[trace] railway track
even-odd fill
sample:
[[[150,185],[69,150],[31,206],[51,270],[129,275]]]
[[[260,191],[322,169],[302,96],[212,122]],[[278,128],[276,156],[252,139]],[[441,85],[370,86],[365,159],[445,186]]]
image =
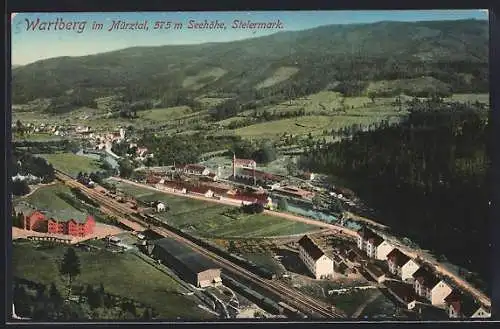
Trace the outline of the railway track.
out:
[[[223,257],[205,249],[192,241],[158,225],[154,225],[142,219],[138,218],[141,213],[102,194],[74,180],[74,178],[60,171],[56,170],[56,178],[71,187],[77,188],[119,216],[126,216],[131,220],[154,231],[160,235],[172,237],[178,241],[187,245],[198,252],[210,258],[223,268],[239,277],[253,283],[267,291],[273,295],[294,306],[305,313],[314,317],[333,318],[342,318],[346,316],[331,307],[324,304],[303,293],[297,291],[289,287],[282,283],[272,280],[262,278],[246,269],[235,264],[229,261]]]

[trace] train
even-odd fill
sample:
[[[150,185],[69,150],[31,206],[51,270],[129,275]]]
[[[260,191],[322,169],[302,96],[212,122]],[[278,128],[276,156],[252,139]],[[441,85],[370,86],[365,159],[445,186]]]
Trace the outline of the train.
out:
[[[267,297],[249,288],[245,285],[227,276],[223,276],[224,284],[228,287],[239,293],[253,302],[257,303],[267,311],[274,314],[278,314],[282,312],[281,311],[279,304]]]
[[[160,220],[152,215],[139,213],[138,216],[143,220],[153,225],[163,227],[182,237],[187,239],[208,250],[232,262],[237,265],[242,267],[262,278],[271,280],[277,278],[277,274],[274,272],[264,267],[256,265],[256,264],[238,255],[232,253],[228,253],[226,250],[216,245],[191,235]]]

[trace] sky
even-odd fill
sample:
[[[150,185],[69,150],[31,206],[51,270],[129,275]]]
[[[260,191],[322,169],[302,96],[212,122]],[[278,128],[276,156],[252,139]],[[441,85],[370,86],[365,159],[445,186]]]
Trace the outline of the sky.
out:
[[[96,13],[26,13],[12,14],[12,65],[23,65],[43,59],[64,56],[80,56],[99,53],[137,46],[156,46],[180,44],[197,44],[207,42],[225,42],[267,35],[283,31],[303,30],[323,25],[338,24],[369,23],[381,21],[420,21],[431,20],[488,19],[487,10],[423,10],[419,11],[278,11],[256,12],[164,12]],[[147,30],[109,30],[115,21],[130,23],[147,21]],[[220,29],[189,29],[189,20],[202,24],[205,20],[209,22],[216,21],[224,24],[225,28]],[[265,23],[280,22],[281,24],[271,24],[266,28],[233,28],[234,20],[246,22]],[[52,25],[49,29],[39,30],[44,23],[58,20],[64,24],[72,23],[75,29],[59,30]],[[38,21],[40,21],[34,30],[27,27]],[[173,23],[182,23],[182,28],[173,28]],[[93,28],[94,23],[102,24],[102,29]],[[166,22],[172,22],[169,29]],[[154,28],[160,26],[164,21],[163,28]]]

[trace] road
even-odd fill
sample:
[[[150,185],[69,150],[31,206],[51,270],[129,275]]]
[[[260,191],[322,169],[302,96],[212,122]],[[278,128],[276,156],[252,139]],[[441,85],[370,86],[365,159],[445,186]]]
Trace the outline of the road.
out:
[[[357,232],[353,230],[348,229],[342,226],[321,222],[320,221],[301,216],[280,212],[268,210],[267,209],[263,212],[269,215],[307,224],[332,230],[332,233],[335,232],[339,234],[344,234],[349,236],[353,238],[357,238]],[[219,200],[212,198],[190,194],[185,194],[161,190],[151,186],[116,177],[112,177],[111,179],[115,180],[132,185],[142,188],[171,195],[195,199],[207,202],[211,202],[235,207],[241,206],[239,201],[234,202]]]
[[[357,308],[355,312],[352,314],[351,318],[359,318],[361,314],[369,304],[375,301],[381,294],[379,291],[378,293],[374,294],[367,300]]]
[[[418,258],[422,259],[430,264],[434,266],[436,272],[437,272],[452,279],[457,286],[462,289],[468,292],[478,300],[486,306],[491,307],[491,300],[488,296],[478,289],[474,287],[468,282],[439,263],[422,252],[415,251],[408,247],[401,244],[397,244],[393,241],[391,241],[393,245],[395,245],[409,256],[412,258]]]
[[[435,266],[435,270],[439,273],[453,279],[456,285],[469,293],[482,303],[491,308],[491,299],[485,294],[478,289],[472,286],[471,284],[448,269],[443,265],[437,262],[426,254],[418,252],[404,245],[399,241],[393,237],[387,237],[394,246],[399,248],[412,258],[419,258]],[[357,232],[341,226],[326,223],[316,220],[301,216],[268,210],[263,211],[269,215],[283,218],[316,226],[330,229],[334,232],[344,234],[356,239],[357,237]],[[113,177],[113,179],[139,187],[149,189],[156,192],[162,192],[167,194],[179,196],[227,205],[232,206],[238,206],[233,203],[206,197],[189,194],[184,194],[160,190],[153,187],[117,177]]]

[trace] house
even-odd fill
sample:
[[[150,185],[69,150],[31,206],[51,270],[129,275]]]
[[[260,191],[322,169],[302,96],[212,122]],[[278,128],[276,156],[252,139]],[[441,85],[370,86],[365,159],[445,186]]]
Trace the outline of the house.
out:
[[[40,231],[44,231],[43,227],[45,223],[46,219],[44,214],[40,211],[36,210],[29,215],[28,216],[24,216],[24,230]]]
[[[325,253],[309,236],[305,235],[300,239],[298,243],[299,247],[299,256],[306,266],[312,273],[316,279],[324,279],[331,278],[334,274],[334,267],[333,260],[325,254]]]
[[[151,175],[146,178],[146,182],[147,184],[151,184],[152,185],[157,184],[161,182],[162,178],[155,176]]]
[[[155,208],[157,212],[161,212],[165,211],[166,208],[164,203],[160,202],[157,202],[155,206]]]
[[[479,318],[491,318],[491,312],[489,308],[484,306],[477,302],[470,296],[464,294],[454,289],[445,299],[446,307],[448,314],[449,318],[454,319]]]
[[[227,196],[227,198],[239,201],[243,204],[246,205],[257,203],[262,205],[265,207],[272,207],[272,200],[268,195],[260,193],[251,193],[239,192],[233,193],[229,192]]]
[[[193,186],[189,187],[189,192],[192,193],[202,195],[208,198],[212,198],[214,196],[214,192],[207,186],[201,185],[197,185],[199,186]]]
[[[397,275],[402,280],[406,282],[413,282],[413,275],[420,267],[416,262],[396,248],[394,248],[387,256],[387,262],[389,270],[392,274]]]
[[[357,242],[358,248],[366,252],[366,253],[370,258],[374,258],[378,260],[387,260],[387,255],[391,252],[393,248],[390,244],[377,234],[371,230],[363,226],[358,232],[358,237]]]
[[[209,169],[202,165],[194,164],[188,164],[184,166],[176,166],[177,169],[185,174],[192,175],[206,176],[210,173]]]
[[[314,173],[310,172],[304,172],[302,175],[303,178],[310,181],[313,181],[315,178],[316,177]]]
[[[141,158],[145,156],[145,155],[148,151],[148,149],[144,147],[138,147],[136,150],[136,155]]]
[[[388,280],[383,284],[387,287],[387,291],[397,300],[401,303],[409,310],[414,309],[417,301],[422,301],[417,295],[414,290],[412,285],[405,283],[397,281],[392,281]]]
[[[284,187],[280,187],[273,189],[273,190],[283,195],[304,199],[311,200],[314,198],[315,194],[316,193],[312,192],[293,186],[282,186]]]
[[[48,218],[48,233],[59,234],[65,234],[73,236],[78,236],[82,237],[87,235],[92,234],[95,226],[95,219],[91,216],[73,216],[69,217],[59,213],[56,213],[45,216]]]
[[[58,234],[62,234],[74,236],[80,236],[80,237],[92,234],[95,226],[95,219],[91,216],[78,216],[72,213],[65,211],[59,211],[56,213],[45,213],[38,210],[27,216],[24,216],[24,226],[26,230],[30,230],[45,233]]]
[[[232,164],[234,169],[235,167],[240,168],[244,168],[255,169],[257,166],[257,162],[251,159],[237,159],[234,154]]]
[[[413,274],[415,292],[420,296],[425,298],[430,301],[432,305],[442,307],[446,307],[445,299],[452,291],[452,287],[443,280],[437,277],[428,269],[421,267]]]
[[[170,237],[166,237],[152,242],[148,245],[147,250],[153,258],[166,265],[172,268],[179,276],[183,280],[197,287],[203,288],[211,286],[218,286],[222,284],[220,267],[204,256],[194,251],[190,248]]]

